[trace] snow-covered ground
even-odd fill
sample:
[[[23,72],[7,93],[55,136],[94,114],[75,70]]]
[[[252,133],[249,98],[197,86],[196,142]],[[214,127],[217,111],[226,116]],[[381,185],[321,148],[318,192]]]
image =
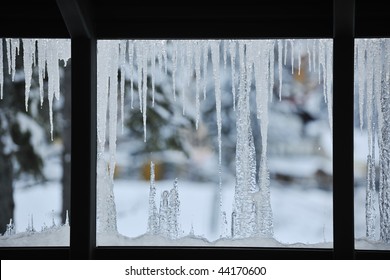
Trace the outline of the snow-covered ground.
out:
[[[275,185],[271,188],[272,206],[274,217],[274,234],[275,240],[261,240],[232,241],[220,240],[210,245],[219,246],[254,246],[278,246],[331,247],[332,235],[332,192],[316,189],[306,189],[298,187],[284,187]],[[62,246],[68,244],[69,231],[67,227],[34,234],[21,233],[27,228],[32,213],[34,218],[34,227],[39,232],[43,226],[52,226],[53,212],[55,221],[59,225],[59,218],[61,191],[59,184],[52,183],[45,186],[14,190],[16,203],[15,220],[17,235],[12,237],[0,236],[0,246],[27,246],[50,245]],[[153,238],[145,236],[134,239],[126,238],[142,236],[146,232],[147,224],[149,181],[133,181],[117,180],[115,188],[119,235],[101,236],[99,245],[110,245],[161,244],[161,238]],[[174,244],[186,244],[201,245],[210,244],[199,238],[188,237],[192,226],[194,236],[205,238],[211,241],[218,239],[219,225],[211,214],[213,209],[218,209],[219,205],[215,201],[214,184],[198,184],[186,182],[179,182],[181,209],[180,217],[182,234],[187,237],[180,240]],[[364,188],[357,188],[356,193],[356,205],[355,209],[356,237],[363,237],[365,232],[364,211]],[[225,184],[223,188],[223,197],[224,205],[232,205],[233,184]],[[171,187],[172,181],[157,181],[157,194]],[[370,248],[371,244],[363,239],[359,243],[361,248]],[[223,209],[228,213],[232,212],[228,207]],[[165,246],[173,243],[165,241]]]

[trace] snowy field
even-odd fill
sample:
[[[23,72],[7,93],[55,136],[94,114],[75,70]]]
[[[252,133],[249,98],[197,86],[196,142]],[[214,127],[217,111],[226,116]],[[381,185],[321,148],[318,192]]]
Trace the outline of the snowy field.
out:
[[[176,241],[169,241],[163,238],[146,236],[149,187],[149,181],[139,181],[116,180],[116,185],[114,189],[116,199],[118,230],[119,235],[99,235],[100,245],[120,246],[125,245],[182,245],[205,246],[209,245],[222,246],[242,246],[277,247],[281,246],[298,247],[332,247],[332,192],[313,188],[309,189],[296,186],[283,187],[271,181],[271,188],[272,208],[274,216],[274,234],[275,240],[265,239],[238,240],[234,241],[224,239],[211,243],[204,240],[214,241],[218,238],[219,224],[211,213],[218,213],[219,204],[215,202],[215,184],[197,184],[189,182],[179,182],[181,208],[180,219],[183,238]],[[58,227],[60,223],[61,188],[59,184],[54,181],[42,186],[29,188],[16,188],[14,195],[16,207],[15,216],[16,235],[10,237],[0,236],[0,246],[67,246],[69,242],[69,230],[67,226]],[[369,242],[362,238],[365,234],[365,191],[363,187],[355,188],[355,235],[360,238],[356,243],[356,247],[362,249],[382,249],[389,250],[390,246],[373,242]],[[232,205],[233,197],[233,184],[225,183],[223,187],[223,197],[224,205]],[[171,188],[172,181],[157,181],[157,197],[163,190]],[[37,232],[32,234],[24,232],[31,222],[31,215],[33,215],[33,225]],[[223,208],[226,213],[230,212],[232,208]],[[50,229],[40,233],[45,226]],[[52,168],[53,174],[56,170]]]

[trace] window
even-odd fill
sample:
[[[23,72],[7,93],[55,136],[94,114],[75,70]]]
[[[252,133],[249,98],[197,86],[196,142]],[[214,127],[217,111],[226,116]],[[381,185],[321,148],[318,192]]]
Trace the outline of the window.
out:
[[[97,123],[98,139],[97,162],[97,245],[155,245],[250,246],[254,247],[287,246],[300,242],[306,246],[332,247],[332,164],[331,129],[332,101],[332,40],[301,40],[278,40],[98,40],[98,70]],[[118,233],[132,238],[118,237]]]
[[[0,195],[1,199],[1,229],[0,246],[4,247],[15,246],[69,246],[69,219],[68,212],[70,205],[70,130],[70,66],[70,40],[50,39],[29,39],[7,38],[0,41],[0,66],[1,108],[0,115],[1,139],[0,143],[1,171]]]
[[[8,4],[15,9],[13,13],[7,13],[9,9],[2,9],[0,21],[6,28],[0,30],[2,38],[25,37],[72,38],[72,95],[78,97],[72,101],[72,115],[73,119],[72,136],[77,145],[72,145],[72,178],[78,178],[72,181],[72,202],[70,248],[36,248],[32,250],[0,248],[0,254],[8,258],[41,258],[43,253],[52,258],[128,258],[146,250],[153,258],[240,258],[299,258],[388,258],[388,251],[355,249],[353,189],[353,129],[354,49],[353,40],[357,38],[388,37],[387,11],[379,1],[352,0],[346,1],[319,1],[314,4],[299,0],[286,5],[259,2],[258,6],[223,6],[221,10],[194,6],[190,9],[179,6],[131,6],[118,1],[88,3],[80,0],[58,0],[49,4],[33,3],[29,10],[16,8],[17,4]],[[123,38],[146,39],[212,39],[333,38],[333,91],[333,214],[333,249],[275,248],[245,248],[163,247],[96,247],[96,240],[96,129],[97,125],[96,114],[96,44],[97,39],[118,39]],[[354,7],[356,1],[356,13]]]

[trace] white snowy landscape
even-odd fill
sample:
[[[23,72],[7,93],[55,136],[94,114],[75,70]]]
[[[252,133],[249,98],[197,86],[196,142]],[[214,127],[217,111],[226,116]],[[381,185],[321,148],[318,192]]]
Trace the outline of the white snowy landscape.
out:
[[[98,47],[97,184],[97,246],[216,246],[332,248],[333,235],[332,182],[332,40],[316,40],[192,41],[99,41]],[[14,185],[15,208],[10,230],[0,237],[0,246],[69,246],[69,225],[61,223],[62,170],[60,158],[61,149],[55,141],[43,146],[53,154],[44,160],[44,172],[49,181],[29,188],[23,180],[17,180]],[[355,131],[355,223],[356,248],[390,250],[390,245],[382,242],[388,223],[381,218],[388,209],[384,208],[386,198],[383,183],[375,191],[375,176],[366,181],[367,165],[373,170],[373,164],[367,163],[367,153],[384,171],[381,149],[385,140],[378,134],[379,144],[375,147],[374,125],[362,126]],[[380,79],[375,78],[372,61],[377,63],[379,46],[360,43],[356,60],[359,66],[359,76],[366,74],[373,79],[358,86],[360,123],[365,115],[369,125],[377,115],[379,126],[383,126],[383,113],[373,113],[380,105]],[[59,43],[36,41],[38,54],[35,53],[35,41],[23,40],[23,56],[33,58],[24,65],[30,67],[37,56],[40,76],[45,72],[41,65],[46,63],[49,78],[48,95],[50,107],[50,133],[53,138],[53,97],[60,98],[58,60],[68,61],[69,47],[60,47]],[[11,72],[15,73],[16,40],[6,41],[8,65],[14,65]],[[26,78],[25,102],[28,109],[31,74],[30,70],[25,72]],[[38,53],[51,47],[56,52],[46,50],[43,62]],[[368,110],[363,112],[365,96],[367,96]],[[40,93],[44,89],[40,79]]]

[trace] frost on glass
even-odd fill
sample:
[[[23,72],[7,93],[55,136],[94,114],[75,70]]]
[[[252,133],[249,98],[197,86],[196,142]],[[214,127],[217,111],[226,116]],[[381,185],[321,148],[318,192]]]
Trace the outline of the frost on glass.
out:
[[[273,200],[273,192],[284,194],[277,180],[295,175],[283,173],[284,166],[294,165],[292,156],[288,164],[276,155],[289,149],[289,144],[269,143],[269,139],[282,138],[287,142],[293,139],[305,154],[294,172],[305,178],[308,173],[315,177],[307,187],[312,193],[323,192],[326,201],[331,201],[331,148],[332,102],[332,41],[324,39],[314,40],[104,40],[98,41],[97,118],[97,245],[192,245],[282,246],[297,242],[319,243],[323,246],[330,246],[332,226],[322,219],[326,215],[331,218],[331,206],[319,214],[321,226],[316,241],[289,239],[285,245],[276,241],[283,238],[279,228],[283,227],[278,211],[273,205],[281,203],[279,199]],[[307,146],[296,138],[279,136],[288,133],[276,127],[288,113],[295,114],[291,123],[308,142]],[[198,216],[208,211],[201,219],[209,221],[208,229],[203,232]],[[143,209],[124,221],[123,216],[139,207]],[[326,191],[316,189],[310,185],[323,185]],[[305,121],[299,129],[298,119]],[[315,195],[312,200],[320,199]],[[318,183],[320,177],[324,182]]]
[[[71,55],[70,40],[56,39],[36,39],[0,38],[0,45],[0,190],[0,217],[1,223],[0,246],[69,246],[69,219],[67,209],[61,209],[61,184],[66,185],[65,181],[69,179],[69,173],[63,169],[61,162],[70,162],[70,155],[63,142],[70,143],[70,135],[65,136],[64,131],[69,129],[69,120],[65,115],[65,103],[69,104],[61,94],[64,90],[63,80],[70,72],[65,70]]]
[[[356,111],[356,127],[360,128],[355,131],[355,181],[357,186],[356,191],[356,212],[355,219],[360,220],[364,216],[365,228],[356,226],[357,247],[365,248],[390,249],[390,203],[389,158],[388,147],[390,143],[389,132],[390,111],[389,92],[390,72],[389,63],[390,41],[386,39],[357,39],[355,43],[355,76],[357,81],[355,89]]]

